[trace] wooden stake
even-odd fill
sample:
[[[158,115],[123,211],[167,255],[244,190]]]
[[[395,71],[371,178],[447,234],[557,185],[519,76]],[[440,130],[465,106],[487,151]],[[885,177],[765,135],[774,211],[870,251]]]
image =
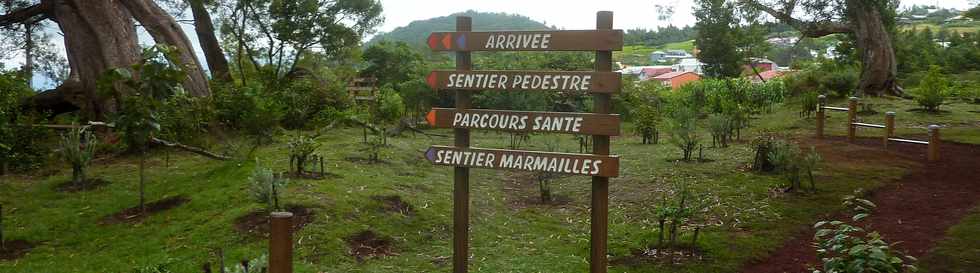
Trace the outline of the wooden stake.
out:
[[[816,113],[816,139],[823,139],[824,137],[825,115],[825,111],[824,107],[826,106],[827,99],[825,95],[818,95],[818,105]]]
[[[848,133],[847,138],[848,142],[853,143],[856,138],[856,127],[854,124],[856,121],[857,108],[859,99],[856,97],[852,97],[849,99],[848,110],[848,125],[847,123]]]
[[[885,118],[885,126],[883,144],[886,149],[889,144],[889,138],[892,138],[894,136],[895,124],[895,120],[896,112],[887,112]]]
[[[291,234],[291,230],[293,214],[289,212],[274,212],[270,214],[271,221],[271,225],[269,245],[269,273],[293,273],[293,268],[292,260],[293,244]]]
[[[940,133],[940,127],[937,125],[931,125],[928,127],[929,131],[928,158],[928,161],[933,162],[939,161],[940,158],[939,153],[939,149],[941,144]]]
[[[453,240],[453,273],[464,273],[468,272],[469,240],[469,177],[470,169],[466,167],[454,167],[453,206],[454,233]],[[454,130],[454,140],[456,148],[465,148],[470,146],[470,129],[458,128]],[[464,110],[471,107],[471,91],[464,91],[456,90],[455,95],[455,106],[457,110]],[[456,55],[456,71],[470,71],[472,67],[470,52],[458,51]],[[469,32],[472,28],[472,17],[461,16],[456,19],[456,31],[461,32]]]
[[[609,177],[592,177],[591,213],[590,252],[590,273],[607,273],[608,208],[608,191]],[[594,112],[600,114],[610,114],[612,109],[611,94],[593,94]],[[595,72],[612,72],[612,51],[596,51]],[[593,153],[600,155],[610,155],[610,136],[593,135]],[[609,11],[599,11],[597,15],[597,30],[611,30],[613,26],[613,13]]]

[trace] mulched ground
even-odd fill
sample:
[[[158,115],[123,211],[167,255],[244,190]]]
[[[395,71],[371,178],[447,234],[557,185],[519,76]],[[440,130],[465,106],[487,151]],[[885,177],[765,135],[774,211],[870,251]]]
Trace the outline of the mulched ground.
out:
[[[913,168],[908,175],[871,193],[869,199],[878,206],[870,220],[872,227],[880,232],[886,241],[893,243],[900,242],[895,247],[906,254],[921,258],[943,238],[947,229],[956,224],[980,203],[980,146],[946,142],[941,147],[940,155],[941,161],[934,163],[926,163],[926,146],[922,145],[890,143],[888,156],[923,162],[922,168]],[[818,264],[815,249],[810,245],[815,231],[810,228],[786,242],[768,258],[748,264],[740,271],[747,273],[786,273],[806,272],[806,264]],[[882,149],[881,139],[858,139],[856,144],[865,147]],[[847,146],[845,138],[836,137],[824,141],[808,140],[812,142]],[[920,136],[916,139],[926,139]]]
[[[143,213],[139,206],[130,207],[120,212],[107,216],[100,221],[101,224],[113,224],[127,222],[136,222],[149,216],[158,213],[177,207],[190,201],[190,199],[184,196],[176,196],[144,204],[147,212]]]
[[[61,192],[66,192],[70,193],[79,192],[89,191],[97,189],[109,184],[109,182],[102,179],[94,178],[92,179],[87,179],[80,183],[75,183],[71,181],[62,182],[55,186],[55,190]]]
[[[368,259],[379,257],[392,256],[396,256],[397,254],[394,250],[394,243],[392,238],[380,235],[370,230],[366,230],[345,238],[349,248],[349,255],[353,256],[359,262],[363,262]]]
[[[11,260],[15,260],[20,258],[27,254],[34,246],[34,244],[30,242],[22,240],[15,240],[11,241],[4,241],[4,248],[0,250],[0,261]]]
[[[268,238],[270,230],[270,213],[265,209],[252,212],[236,219],[234,223],[234,228],[239,232],[253,237],[264,238]],[[313,221],[314,212],[312,208],[296,205],[286,205],[286,211],[293,213],[292,232],[295,233]]]

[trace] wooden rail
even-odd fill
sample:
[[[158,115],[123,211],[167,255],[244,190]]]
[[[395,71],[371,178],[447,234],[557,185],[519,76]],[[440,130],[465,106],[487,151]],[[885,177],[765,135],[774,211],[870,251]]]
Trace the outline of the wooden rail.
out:
[[[839,111],[846,111],[848,114],[848,131],[847,136],[848,142],[853,143],[856,139],[856,129],[859,127],[880,129],[884,129],[883,138],[883,145],[887,148],[890,142],[906,143],[911,144],[924,145],[928,145],[928,161],[933,162],[939,160],[939,146],[941,142],[938,125],[930,125],[928,129],[929,137],[929,141],[913,140],[894,137],[896,112],[887,112],[885,118],[885,125],[857,122],[856,117],[859,99],[855,97],[849,98],[848,108],[827,106],[827,100],[826,96],[822,95],[818,97],[818,103],[816,121],[816,137],[821,140],[824,136],[824,132],[826,119],[826,110]]]

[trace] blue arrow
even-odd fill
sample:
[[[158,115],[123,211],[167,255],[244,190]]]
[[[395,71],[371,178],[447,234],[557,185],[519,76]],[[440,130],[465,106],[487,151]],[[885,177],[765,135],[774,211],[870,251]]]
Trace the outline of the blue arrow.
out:
[[[435,162],[435,149],[434,149],[430,147],[426,152],[425,155],[428,160],[432,162]]]
[[[460,34],[456,41],[457,45],[458,48],[462,49],[466,48],[466,35],[464,34]]]

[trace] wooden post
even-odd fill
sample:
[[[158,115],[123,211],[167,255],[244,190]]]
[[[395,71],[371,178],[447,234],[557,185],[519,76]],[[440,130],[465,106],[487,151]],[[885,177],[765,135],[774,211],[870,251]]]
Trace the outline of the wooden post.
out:
[[[848,142],[853,143],[856,138],[856,127],[854,124],[856,121],[857,108],[859,99],[856,97],[852,97],[849,99],[848,110],[848,118],[847,123],[848,133],[847,138]]]
[[[818,104],[816,112],[816,139],[823,139],[824,137],[825,115],[825,111],[824,107],[826,106],[827,99],[825,95],[818,95]]]
[[[885,118],[885,129],[883,143],[885,148],[887,148],[889,144],[889,138],[894,137],[895,124],[895,120],[896,112],[887,112]]]
[[[293,267],[292,260],[293,244],[291,236],[291,230],[293,214],[289,212],[274,212],[270,214],[271,222],[271,226],[269,244],[269,273],[293,273]]]
[[[928,156],[928,161],[933,162],[938,161],[940,157],[939,156],[939,148],[941,144],[940,133],[940,127],[937,125],[931,125],[928,127],[929,133]]]
[[[607,273],[607,267],[608,208],[608,189],[609,179],[605,177],[592,177],[591,213],[591,225],[590,242],[591,246],[590,259],[590,273]],[[612,51],[596,51],[595,72],[612,72]],[[608,114],[612,111],[611,94],[594,94],[594,113]],[[593,153],[600,155],[610,155],[610,137],[602,135],[593,135]],[[613,13],[609,11],[599,11],[597,15],[597,30],[613,29]]]
[[[469,179],[470,169],[466,167],[455,167],[454,172],[453,203],[453,218],[454,222],[453,229],[453,273],[464,273],[468,272],[469,241]],[[472,70],[471,53],[466,51],[457,51],[456,56],[456,71],[468,71]],[[457,148],[470,147],[470,129],[454,128],[454,141]],[[456,90],[455,95],[455,107],[459,110],[471,108],[471,91]],[[463,32],[471,31],[472,25],[471,17],[461,16],[456,18],[456,30]]]

